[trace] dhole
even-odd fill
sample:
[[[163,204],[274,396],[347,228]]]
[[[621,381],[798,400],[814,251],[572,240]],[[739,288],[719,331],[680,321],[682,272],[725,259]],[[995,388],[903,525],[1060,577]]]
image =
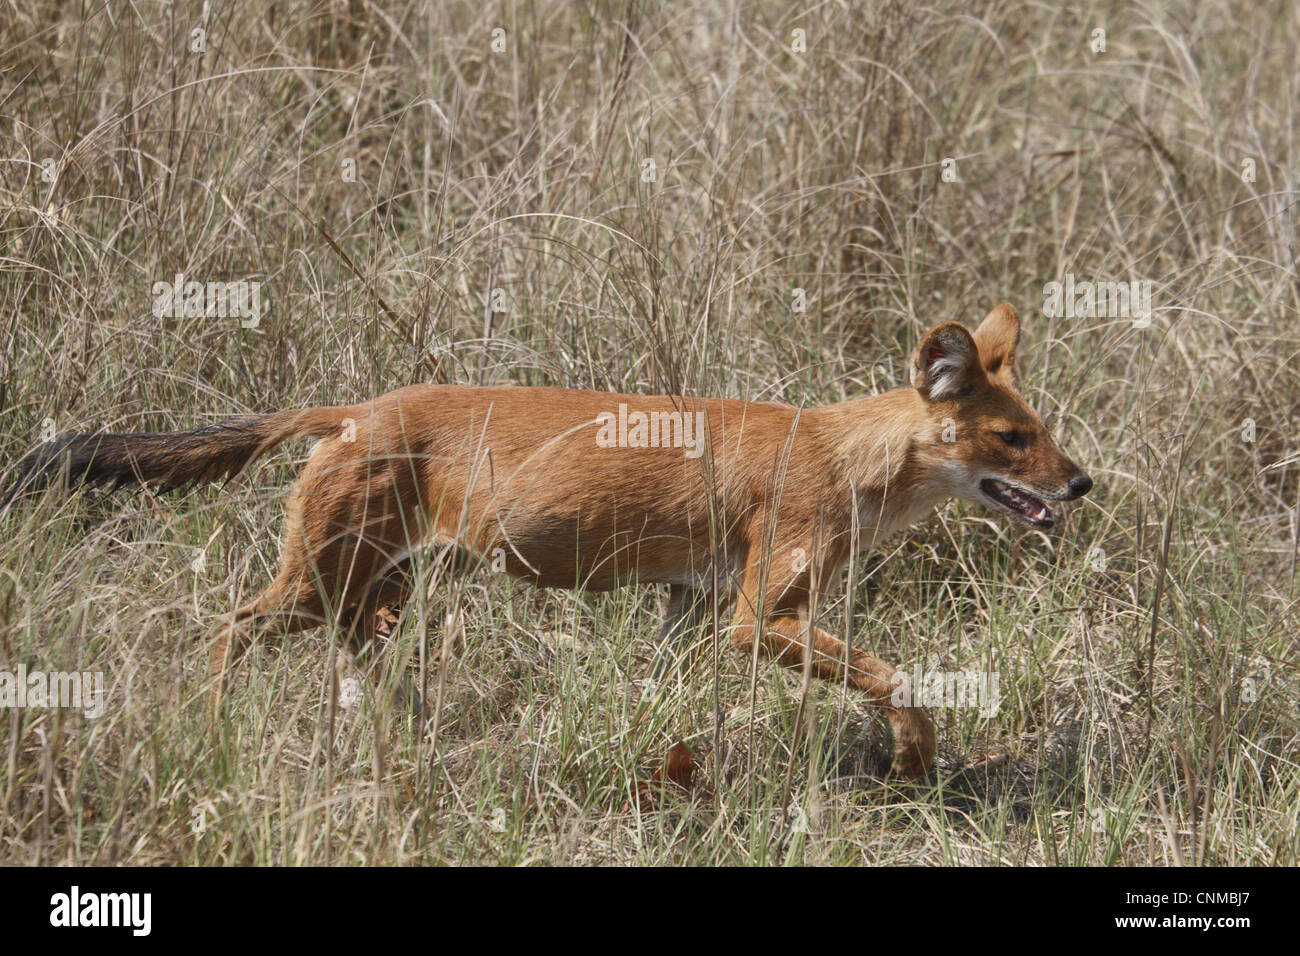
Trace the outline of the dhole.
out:
[[[503,557],[506,571],[544,587],[610,589],[632,582],[670,585],[665,640],[694,633],[714,571],[733,596],[729,639],[740,650],[759,648],[786,666],[809,663],[815,676],[851,683],[884,711],[893,728],[895,772],[923,776],[935,748],[934,728],[923,709],[891,705],[893,667],[807,624],[813,590],[828,585],[856,548],[867,550],[954,495],[979,502],[1040,528],[1053,525],[1052,502],[1073,500],[1088,492],[1092,480],[1064,455],[1014,385],[1019,319],[1005,303],[986,316],[973,336],[959,323],[942,323],[925,334],[911,361],[911,386],[823,407],[799,409],[784,404],[516,387],[409,386],[359,405],[284,411],[241,418],[178,433],[69,435],[26,456],[8,497],[56,478],[89,484],[144,483],[162,489],[230,477],[286,439],[305,435],[321,439],[289,492],[280,573],[258,597],[223,621],[211,656],[218,700],[227,664],[249,642],[255,623],[274,623],[283,634],[337,618],[360,647],[373,641],[381,609],[399,613],[405,597],[405,569],[412,549],[450,543],[486,561]]]

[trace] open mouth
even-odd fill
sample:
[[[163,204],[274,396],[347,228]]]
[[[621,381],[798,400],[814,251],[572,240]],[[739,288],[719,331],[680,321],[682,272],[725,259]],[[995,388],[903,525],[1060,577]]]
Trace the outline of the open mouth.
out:
[[[1043,528],[1051,527],[1054,520],[1052,513],[1040,498],[992,478],[984,478],[980,484],[981,490],[989,497],[1032,526]]]

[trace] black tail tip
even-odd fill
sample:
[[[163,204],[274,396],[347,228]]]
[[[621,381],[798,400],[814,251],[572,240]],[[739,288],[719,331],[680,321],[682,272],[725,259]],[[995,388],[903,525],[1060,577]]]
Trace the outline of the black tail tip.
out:
[[[68,487],[78,476],[78,460],[87,440],[98,436],[79,434],[67,434],[44,442],[22,458],[12,470],[8,483],[0,497],[0,508],[7,507],[16,500],[36,495],[59,479],[64,487]]]

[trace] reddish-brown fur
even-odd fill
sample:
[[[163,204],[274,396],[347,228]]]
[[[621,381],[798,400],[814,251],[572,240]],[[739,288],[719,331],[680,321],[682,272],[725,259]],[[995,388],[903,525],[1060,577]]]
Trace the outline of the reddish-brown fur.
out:
[[[973,338],[957,324],[938,325],[922,341],[913,360],[914,387],[803,411],[783,404],[513,387],[409,386],[360,405],[286,412],[243,421],[247,436],[242,450],[224,446],[206,459],[190,446],[168,460],[162,435],[133,459],[131,441],[113,447],[119,458],[96,479],[92,454],[74,471],[96,480],[137,478],[166,484],[233,472],[283,438],[299,433],[323,437],[289,492],[280,572],[261,596],[233,613],[219,634],[211,663],[219,687],[231,656],[248,642],[255,621],[274,620],[283,634],[326,621],[332,608],[366,643],[378,608],[399,609],[405,595],[400,569],[409,550],[445,541],[485,558],[503,555],[507,572],[548,587],[610,589],[633,581],[673,585],[667,633],[685,634],[698,619],[699,596],[716,557],[722,582],[735,592],[729,638],[738,649],[760,648],[783,664],[802,665],[811,645],[813,674],[834,681],[846,679],[883,710],[894,730],[894,769],[911,777],[924,774],[934,751],[934,729],[923,709],[891,705],[894,668],[816,628],[808,641],[806,623],[814,591],[828,589],[855,546],[866,550],[956,493],[976,498],[979,476],[991,471],[1051,499],[1077,497],[1081,472],[1058,449],[1039,418],[1015,392],[1013,374],[1019,321],[1009,305],[992,311]],[[632,412],[703,412],[708,437],[698,458],[679,448],[599,447],[598,415],[617,412],[621,402]],[[1027,440],[1020,448],[999,437],[1013,431]]]

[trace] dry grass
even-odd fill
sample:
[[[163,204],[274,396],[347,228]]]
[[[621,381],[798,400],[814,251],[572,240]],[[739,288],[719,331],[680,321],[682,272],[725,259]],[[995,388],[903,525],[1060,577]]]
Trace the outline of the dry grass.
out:
[[[952,506],[855,569],[852,588],[825,602],[820,616],[898,664],[997,670],[1005,700],[995,717],[940,709],[940,772],[919,792],[899,792],[877,775],[885,728],[855,696],[816,687],[799,729],[800,677],[761,667],[753,707],[745,658],[728,653],[667,688],[652,721],[631,733],[627,721],[650,665],[660,595],[539,593],[483,573],[452,589],[431,573],[397,644],[440,702],[431,721],[413,721],[365,678],[359,705],[330,707],[337,636],[323,629],[259,651],[239,670],[227,721],[214,728],[205,714],[202,659],[215,617],[267,579],[276,554],[277,496],[294,462],[284,453],[224,491],[25,501],[0,514],[0,666],[105,672],[110,690],[103,716],[31,707],[0,712],[0,863],[1296,863],[1300,809],[1296,559],[1300,479],[1300,316],[1296,224],[1299,20],[1290,2],[1093,3],[1084,17],[1047,3],[824,4],[793,14],[784,3],[389,4],[321,0],[309,10],[246,3],[174,4],[8,6],[0,38],[0,441],[7,464],[38,442],[46,418],[61,430],[163,430],[292,405],[352,402],[412,381],[530,384],[826,402],[898,385],[904,356],[926,326],[1013,301],[1025,316],[1024,387],[1099,485],[1059,535],[1027,533],[968,505]],[[150,287],[175,275],[261,281],[266,312],[256,330],[220,318],[154,318]],[[1154,321],[1042,316],[1043,286],[1065,277],[1152,282]],[[654,813],[623,811],[634,785],[680,737],[701,756],[697,788]],[[1104,54],[1088,47],[1096,26],[1107,30]]]

